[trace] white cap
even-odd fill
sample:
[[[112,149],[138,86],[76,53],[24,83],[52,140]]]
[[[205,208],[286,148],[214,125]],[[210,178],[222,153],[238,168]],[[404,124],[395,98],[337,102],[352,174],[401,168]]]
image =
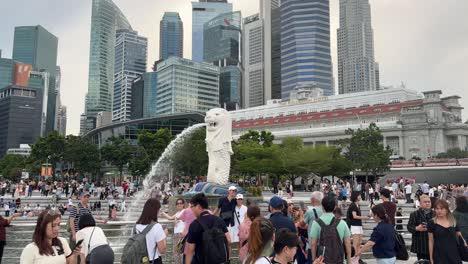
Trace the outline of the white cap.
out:
[[[236,199],[243,199],[243,197],[244,199],[243,194],[237,194],[236,197]]]
[[[234,186],[230,186],[228,190],[230,191],[232,190],[236,190],[238,189]]]

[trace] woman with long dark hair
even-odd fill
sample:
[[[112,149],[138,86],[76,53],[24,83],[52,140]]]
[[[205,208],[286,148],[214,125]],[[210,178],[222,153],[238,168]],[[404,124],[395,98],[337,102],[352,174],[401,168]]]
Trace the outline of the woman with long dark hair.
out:
[[[392,264],[396,263],[395,244],[396,243],[395,236],[395,231],[393,226],[390,222],[383,205],[381,204],[372,207],[371,211],[372,211],[374,220],[378,223],[374,229],[369,240],[366,244],[356,251],[356,255],[359,256],[364,252],[372,248],[373,254],[377,261],[377,264]]]
[[[433,219],[429,220],[427,228],[428,229],[429,247],[429,252],[431,264],[461,264],[462,262],[458,249],[458,238],[461,234],[457,226],[457,223],[449,208],[449,204],[444,200],[437,200],[434,206],[436,215]]]
[[[249,254],[243,264],[269,264],[270,260],[269,258],[272,252],[273,244],[275,229],[270,221],[266,219],[261,218],[253,221],[253,222],[250,228],[250,235],[248,241],[248,250]]]
[[[58,210],[49,209],[42,212],[38,217],[36,226],[33,235],[33,242],[27,245],[22,252],[20,259],[20,264],[69,264],[74,263],[73,258],[79,254],[79,251],[72,252],[66,239],[61,237],[58,237],[60,228],[61,214]]]
[[[250,235],[250,228],[253,221],[260,218],[260,209],[257,205],[253,205],[248,207],[247,212],[247,217],[244,218],[244,220],[239,227],[239,258],[240,262],[244,261],[247,255],[248,251],[248,239]]]
[[[163,230],[162,225],[158,223],[158,216],[161,205],[159,200],[155,198],[151,198],[146,201],[143,210],[138,220],[134,229],[134,233],[141,233],[149,225],[153,225],[150,231],[146,234],[146,239],[148,254],[149,259],[151,264],[162,264],[162,259],[161,255],[166,252],[166,244],[167,230]]]
[[[350,231],[352,236],[352,241],[353,247],[356,252],[360,248],[363,234],[362,220],[370,219],[366,216],[361,216],[361,212],[359,202],[361,199],[361,193],[358,191],[353,191],[351,195],[351,203],[348,209],[347,214],[347,222],[350,227]]]
[[[91,214],[83,214],[80,218],[78,225],[80,230],[76,233],[76,240],[78,241],[83,240],[82,245],[81,251],[83,256],[81,259],[81,263],[83,264],[87,263],[92,264],[114,264],[114,253],[112,249],[109,245],[108,239],[101,228],[96,226],[96,222]]]
[[[453,213],[454,218],[455,217],[457,225],[459,228],[461,233],[465,240],[466,241],[468,241],[468,198],[465,196],[460,196],[456,198],[456,208]]]

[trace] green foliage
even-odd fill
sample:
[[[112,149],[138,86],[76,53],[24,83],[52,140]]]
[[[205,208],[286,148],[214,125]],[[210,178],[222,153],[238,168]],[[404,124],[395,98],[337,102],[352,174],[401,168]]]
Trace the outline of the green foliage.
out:
[[[86,173],[95,173],[99,171],[101,163],[100,158],[100,153],[98,147],[87,139],[80,137],[81,136],[68,135],[66,138],[64,156],[63,160],[70,163],[76,172],[81,174]]]
[[[150,170],[151,162],[150,163],[149,157],[146,151],[143,147],[139,146],[138,146],[129,164],[129,170],[132,175],[136,176],[140,176],[142,177],[148,174]]]
[[[107,140],[105,145],[101,147],[101,151],[100,149],[102,159],[108,162],[117,167],[120,173],[120,176],[122,176],[123,167],[129,162],[132,156],[133,152],[133,147],[126,140],[119,137],[112,137]]]
[[[27,162],[27,158],[23,156],[19,155],[9,154],[3,157],[0,161],[0,173],[5,179],[14,180],[16,181],[20,179],[22,172],[26,167]]]
[[[173,137],[171,133],[168,129],[164,128],[163,129],[159,129],[156,133],[152,133],[148,131],[144,131],[139,134],[138,139],[138,145],[144,148],[149,158],[150,162],[154,162],[158,160],[161,155],[164,151],[168,144],[172,141]]]
[[[358,169],[368,174],[370,173],[375,176],[389,170],[389,158],[392,152],[388,147],[385,149],[382,143],[383,137],[380,130],[375,123],[371,123],[368,128],[355,131],[351,129],[347,130],[345,133],[352,136],[349,142],[348,150],[345,155],[351,162],[354,169]]]
[[[38,139],[38,140],[35,144],[31,146],[31,160],[37,163],[44,163],[48,162],[52,164],[53,172],[55,174],[55,164],[63,160],[65,149],[65,138],[56,131],[53,131],[46,136],[47,137],[42,137]]]
[[[259,197],[262,196],[262,188],[260,187],[247,187],[246,190],[248,193],[255,197]]]
[[[449,149],[446,153],[439,153],[437,156],[437,158],[445,159],[449,158],[454,159],[468,158],[468,151],[464,151],[458,148],[451,148],[453,149]]]
[[[177,175],[189,176],[193,177],[195,176],[206,175],[208,168],[208,155],[206,151],[206,145],[205,141],[206,135],[206,129],[200,128],[195,131],[191,136],[186,138],[183,143],[179,145],[177,149],[175,150],[171,160],[172,163]]]
[[[256,143],[262,145],[266,147],[269,147],[273,145],[274,136],[268,131],[263,131],[259,132],[254,130],[249,130],[246,134],[242,135],[239,139],[239,141],[246,142],[251,142]]]

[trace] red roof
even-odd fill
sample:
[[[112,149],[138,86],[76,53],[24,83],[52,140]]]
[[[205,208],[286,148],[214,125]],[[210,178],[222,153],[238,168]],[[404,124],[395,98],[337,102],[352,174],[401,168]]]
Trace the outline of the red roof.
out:
[[[355,108],[313,113],[293,115],[279,117],[258,119],[233,122],[233,128],[238,129],[276,125],[292,123],[298,123],[310,121],[337,119],[361,116],[366,116],[375,115],[379,113],[400,113],[403,107],[414,106],[422,104],[423,100],[416,100],[400,103],[395,103],[389,104]]]

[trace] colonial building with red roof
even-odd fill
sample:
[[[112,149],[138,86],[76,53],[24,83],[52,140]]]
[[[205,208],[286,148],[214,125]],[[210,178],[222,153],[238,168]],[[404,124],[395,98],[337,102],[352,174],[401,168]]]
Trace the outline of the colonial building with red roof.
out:
[[[329,96],[322,96],[312,92],[315,97],[305,96],[296,96],[294,100],[287,101],[275,100],[269,101],[267,105],[230,112],[233,118],[233,135],[235,139],[250,130],[266,130],[271,132],[275,135],[276,143],[289,136],[300,136],[306,145],[333,145],[336,140],[346,138],[345,130],[349,128],[353,129],[366,128],[371,122],[376,123],[381,130],[384,137],[383,143],[393,149],[393,153],[407,158],[418,157],[425,159],[452,148],[467,149],[468,126],[462,122],[461,110],[463,109],[458,102],[459,96],[442,97],[442,92],[438,90],[420,93],[400,87],[380,90]]]

